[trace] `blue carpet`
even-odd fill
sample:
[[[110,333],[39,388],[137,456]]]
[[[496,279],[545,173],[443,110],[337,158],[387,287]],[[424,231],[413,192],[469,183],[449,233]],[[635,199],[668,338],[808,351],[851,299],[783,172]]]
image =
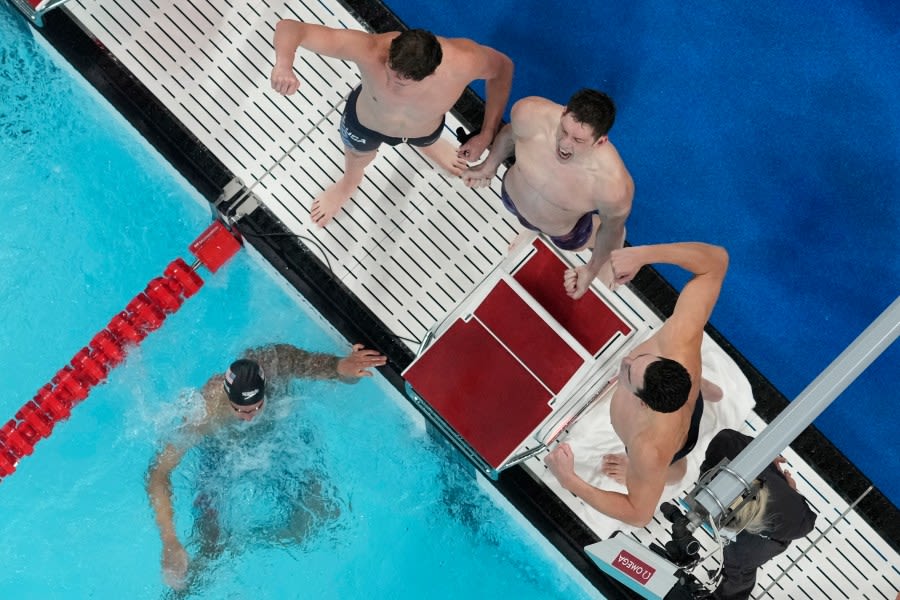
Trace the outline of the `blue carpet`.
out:
[[[579,87],[594,87],[610,93],[620,109],[611,136],[635,179],[636,195],[627,235],[632,244],[699,239],[725,246],[731,254],[730,272],[712,322],[787,397],[794,398],[900,293],[900,112],[895,105],[900,99],[900,4],[862,0],[838,3],[758,2],[748,4],[621,2],[554,3],[532,0],[490,2],[393,0],[388,5],[409,27],[423,27],[449,37],[468,37],[506,52],[517,64],[511,101],[535,94],[563,103]],[[896,504],[900,506],[899,389],[900,344],[895,344],[814,422],[822,432]],[[661,272],[679,287],[686,278],[674,269]]]

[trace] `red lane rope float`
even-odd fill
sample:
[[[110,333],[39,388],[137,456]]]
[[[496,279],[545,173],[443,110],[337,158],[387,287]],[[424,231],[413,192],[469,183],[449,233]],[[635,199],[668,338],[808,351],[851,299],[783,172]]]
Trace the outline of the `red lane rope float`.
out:
[[[194,295],[204,283],[195,270],[201,263],[213,274],[240,249],[240,242],[221,222],[216,221],[199,236],[188,248],[198,261],[192,267],[180,258],[175,259],[165,268],[163,276],[152,279],[143,292],[139,292],[126,306],[125,310],[113,316],[106,328],[95,335],[88,345],[77,352],[69,363],[57,372],[55,376],[15,413],[15,417],[0,428],[0,479],[13,473],[22,457],[32,453],[37,442],[49,436],[57,423],[68,418],[73,407],[88,396],[92,387],[104,383],[111,369],[123,361],[130,346],[139,344],[147,335],[161,326],[168,315],[178,310],[186,299]]]

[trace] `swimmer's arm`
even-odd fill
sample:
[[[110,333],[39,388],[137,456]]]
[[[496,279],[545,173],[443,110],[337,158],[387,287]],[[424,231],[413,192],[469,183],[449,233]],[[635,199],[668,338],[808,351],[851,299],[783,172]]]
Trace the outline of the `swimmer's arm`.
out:
[[[154,458],[148,471],[147,482],[147,489],[152,508],[153,508],[165,551],[174,545],[180,546],[174,524],[174,510],[172,500],[171,474],[181,461],[187,449],[171,444],[166,444],[162,451]]]
[[[177,467],[189,446],[180,446],[168,443],[151,464],[147,479],[147,490],[160,533],[162,544],[162,572],[164,583],[176,590],[184,588],[189,561],[189,557],[176,532],[174,521],[174,509],[172,501],[171,472]]]
[[[497,134],[510,94],[514,69],[513,61],[504,54],[491,48],[477,44],[469,40],[458,40],[461,44],[469,47],[471,60],[475,67],[472,79],[485,79],[486,100],[484,116],[480,134],[472,138],[459,149],[470,160],[477,160],[485,148],[491,144]]]
[[[715,306],[727,271],[729,259],[727,251],[721,247],[698,242],[685,242],[638,247],[643,264],[663,263],[676,265],[694,274],[693,278],[687,282],[679,295],[672,314],[665,322],[658,335],[661,351],[667,355],[676,355],[683,352],[699,352],[704,328]]]
[[[591,257],[586,266],[593,279],[600,271],[602,266],[608,262],[613,251],[624,246],[625,236],[625,224],[631,210],[634,186],[629,177],[620,194],[613,204],[603,203],[597,206],[602,223],[597,231],[594,246]]]
[[[663,486],[644,486],[628,482],[628,494],[599,489],[580,479],[567,489],[581,498],[594,509],[610,517],[632,526],[640,528],[645,527],[652,520],[656,505],[661,497]]]
[[[582,479],[572,470],[562,477],[557,476],[563,487],[576,495],[597,511],[634,527],[645,527],[652,519],[664,489],[667,470],[664,460],[658,458],[653,448],[649,455],[642,458],[639,452],[630,451],[626,480],[627,494],[596,488]]]
[[[511,113],[511,122],[503,126],[494,138],[488,157],[481,163],[469,169],[463,174],[463,178],[470,187],[482,187],[477,184],[481,179],[489,183],[490,179],[494,177],[500,165],[507,159],[514,155],[516,142],[519,137],[519,131],[523,126],[523,114],[528,111],[527,98],[517,102],[513,107]]]
[[[374,36],[365,32],[351,29],[335,29],[315,24],[305,23],[295,20],[283,19],[276,24],[274,39],[276,58],[275,68],[293,67],[296,48],[301,47],[314,53],[339,59],[357,62],[374,54]]]
[[[597,230],[590,258],[586,264],[565,270],[564,279],[564,286],[568,295],[577,300],[586,293],[594,279],[600,277],[603,284],[613,289],[618,282],[611,261],[613,252],[623,247],[625,240],[625,223],[630,213],[633,194],[633,182],[626,172],[626,180],[619,191],[619,197],[611,201],[607,199],[596,204],[601,223]],[[600,274],[606,264],[610,264],[605,274]]]
[[[274,344],[247,353],[264,365],[268,362],[265,354],[270,352],[277,354],[278,364],[283,366],[285,372],[296,378],[321,379],[339,379],[346,383],[355,383],[360,377],[371,376],[369,368],[383,366],[387,359],[375,351],[366,349],[360,344],[355,344],[349,356],[343,358],[329,354],[309,352],[289,344]]]
[[[177,434],[177,442],[168,442],[151,462],[147,475],[147,490],[160,532],[164,548],[181,547],[174,526],[174,511],[172,500],[171,474],[180,463],[186,452],[214,428],[214,393],[221,393],[221,378],[211,378],[202,388],[201,393],[206,403],[206,416],[197,422],[184,424]]]

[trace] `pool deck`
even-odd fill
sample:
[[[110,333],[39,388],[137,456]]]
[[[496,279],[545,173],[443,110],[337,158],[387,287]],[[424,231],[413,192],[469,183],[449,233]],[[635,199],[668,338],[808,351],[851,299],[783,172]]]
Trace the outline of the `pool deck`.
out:
[[[311,225],[308,210],[313,199],[342,174],[343,152],[337,132],[342,100],[359,80],[351,64],[300,51],[295,65],[302,82],[299,94],[286,98],[272,92],[267,82],[273,58],[272,33],[279,18],[291,18],[338,27],[366,29],[355,16],[337,2],[251,2],[244,0],[131,1],[78,0],[64,9],[154,97],[158,107],[147,109],[144,126],[153,130],[155,121],[172,119],[181,131],[154,132],[159,145],[177,147],[180,134],[193,139],[194,148],[179,150],[209,171],[197,187],[208,196],[217,195],[231,175],[241,181],[263,207],[242,231],[296,286],[331,303],[336,326],[355,328],[390,356],[395,384],[427,333],[501,261],[520,228],[499,202],[499,178],[490,189],[473,191],[435,169],[412,146],[384,147],[370,167],[359,190],[333,223],[322,230]],[[887,541],[856,510],[840,518],[857,494],[834,490],[794,449],[784,452],[801,490],[819,515],[815,532],[763,567],[753,598],[882,598],[893,600],[900,586],[895,531]],[[541,491],[540,504],[549,496],[568,536],[578,541],[606,538],[612,525],[548,478],[539,456],[500,480],[519,489]],[[632,306],[649,329],[659,325],[658,313],[672,308],[648,304],[639,279],[634,287],[601,292],[613,301]],[[624,528],[642,543],[668,540],[664,518],[659,514],[646,529]],[[753,412],[746,418],[745,430],[758,432],[772,416],[771,407],[761,416]],[[367,16],[370,27],[389,30],[391,20],[378,10]],[[317,271],[318,283],[311,285],[297,277],[298,270]],[[446,137],[465,122],[448,115]],[[761,590],[787,569],[771,593]],[[734,350],[717,335],[713,340],[733,354]],[[260,238],[286,231],[297,237]],[[813,550],[800,556],[828,528]],[[584,570],[587,561],[572,560]],[[572,255],[573,263],[586,258]]]

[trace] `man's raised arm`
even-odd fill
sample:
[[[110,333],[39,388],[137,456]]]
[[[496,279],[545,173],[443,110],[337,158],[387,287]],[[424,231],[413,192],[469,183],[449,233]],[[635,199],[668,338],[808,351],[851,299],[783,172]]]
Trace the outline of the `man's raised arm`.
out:
[[[616,283],[621,284],[630,281],[643,265],[663,263],[677,265],[694,274],[693,278],[684,286],[678,298],[673,313],[659,333],[667,332],[662,338],[677,340],[684,343],[700,342],[703,330],[710,317],[719,295],[728,266],[728,254],[724,248],[700,242],[677,243],[624,248],[613,251],[611,258]]]
[[[271,76],[271,84],[274,90],[284,95],[293,94],[299,88],[300,82],[293,72],[293,65],[297,48],[302,47],[312,52],[326,56],[355,62],[366,57],[371,50],[374,36],[365,32],[346,29],[337,29],[288,19],[277,22],[274,35],[275,63]]]
[[[277,360],[287,374],[297,378],[318,379],[339,379],[346,383],[354,383],[361,377],[372,376],[370,369],[386,365],[386,358],[375,350],[366,349],[363,345],[357,343],[353,346],[349,355],[343,358],[325,353],[310,352],[289,344],[274,344],[248,350],[243,355],[264,364]]]

